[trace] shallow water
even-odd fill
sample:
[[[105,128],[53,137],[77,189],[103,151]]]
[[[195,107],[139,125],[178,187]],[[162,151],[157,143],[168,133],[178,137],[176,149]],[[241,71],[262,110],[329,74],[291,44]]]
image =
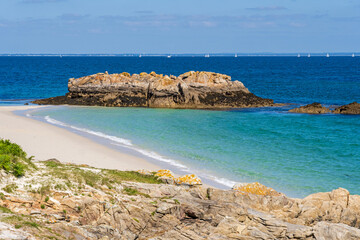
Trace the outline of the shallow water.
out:
[[[255,110],[212,111],[126,108],[78,107],[62,107],[38,111],[32,115],[45,117],[49,121],[59,125],[53,119],[66,123],[83,131],[90,130],[95,131],[98,136],[101,132],[102,137],[111,136],[114,143],[143,150],[155,159],[161,157],[173,161],[175,168],[187,167],[205,176],[212,178],[230,187],[235,181],[257,181],[293,196],[300,197],[319,191],[329,191],[338,187],[345,187],[352,193],[360,194],[359,184],[360,180],[360,143],[359,132],[354,130],[360,129],[360,118],[356,116],[290,114],[285,112],[265,109]]]

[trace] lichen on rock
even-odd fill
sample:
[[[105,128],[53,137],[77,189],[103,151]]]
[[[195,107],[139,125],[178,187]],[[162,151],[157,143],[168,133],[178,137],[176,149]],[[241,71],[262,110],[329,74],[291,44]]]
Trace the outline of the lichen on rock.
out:
[[[238,183],[234,185],[232,189],[242,194],[251,194],[267,196],[279,196],[282,194],[271,188],[261,184],[257,182],[253,182],[255,183]]]
[[[265,99],[257,96],[252,93],[239,81],[232,81],[230,76],[218,73],[208,72],[191,71],[178,76],[158,74],[151,72],[150,74],[143,72],[139,74],[130,75],[129,73],[113,74],[100,73],[75,79],[71,77],[68,82],[68,88],[69,92],[64,96],[42,99],[33,102],[37,104],[50,104],[91,105],[121,107],[142,107],[165,108],[233,108],[256,107],[270,106],[277,105],[270,99]]]

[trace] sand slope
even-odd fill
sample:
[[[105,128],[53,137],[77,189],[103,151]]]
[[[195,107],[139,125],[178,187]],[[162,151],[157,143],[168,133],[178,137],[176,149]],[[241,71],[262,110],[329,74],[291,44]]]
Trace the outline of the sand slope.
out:
[[[159,167],[150,163],[145,160],[131,155],[125,154],[97,143],[91,140],[61,128],[35,120],[21,116],[15,115],[12,111],[19,110],[23,110],[36,108],[39,106],[2,106],[0,109],[0,138],[8,139],[22,146],[27,153],[34,156],[36,160],[46,160],[50,158],[55,158],[61,161],[82,164],[87,164],[95,167],[125,170],[136,170],[140,169],[155,170],[159,169]]]

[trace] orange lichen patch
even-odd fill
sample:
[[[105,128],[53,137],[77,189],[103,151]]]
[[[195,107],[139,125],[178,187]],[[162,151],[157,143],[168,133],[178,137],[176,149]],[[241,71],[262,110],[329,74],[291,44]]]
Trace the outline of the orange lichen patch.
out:
[[[193,185],[201,185],[202,183],[201,179],[199,178],[194,174],[187,174],[189,175],[185,175],[174,179],[176,184],[180,184]]]
[[[255,183],[239,183],[235,185],[234,184],[233,190],[237,191],[242,194],[251,194],[269,196],[278,196],[282,194],[273,189],[269,187],[267,187],[257,182],[253,182]]]
[[[124,72],[120,74],[123,76],[128,77],[132,76],[129,74],[131,73],[125,72]]]
[[[174,80],[173,80],[168,77],[166,78],[161,79],[161,83],[163,86],[167,86],[173,84],[174,82]]]
[[[172,178],[173,180],[174,176],[173,174],[170,170],[162,169],[160,170],[158,170],[156,174],[155,175],[155,176],[162,177]]]
[[[143,76],[149,75],[145,72],[142,72],[138,75]]]

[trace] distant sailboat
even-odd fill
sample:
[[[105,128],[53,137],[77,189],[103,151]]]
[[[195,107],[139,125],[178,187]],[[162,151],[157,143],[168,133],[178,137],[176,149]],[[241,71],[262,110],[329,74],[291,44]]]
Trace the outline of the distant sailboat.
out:
[[[327,53],[326,57],[329,58],[331,56]]]
[[[209,58],[210,56],[211,55],[207,54],[206,53],[205,58]]]
[[[168,55],[167,58],[171,58],[171,55]]]
[[[302,56],[299,54],[296,56],[299,58]]]
[[[140,54],[139,57],[140,58],[143,56]]]
[[[352,55],[353,59],[355,56],[354,52]]]
[[[237,58],[238,56],[236,53],[234,57]]]
[[[310,56],[312,55],[308,54],[308,58],[312,57]]]

